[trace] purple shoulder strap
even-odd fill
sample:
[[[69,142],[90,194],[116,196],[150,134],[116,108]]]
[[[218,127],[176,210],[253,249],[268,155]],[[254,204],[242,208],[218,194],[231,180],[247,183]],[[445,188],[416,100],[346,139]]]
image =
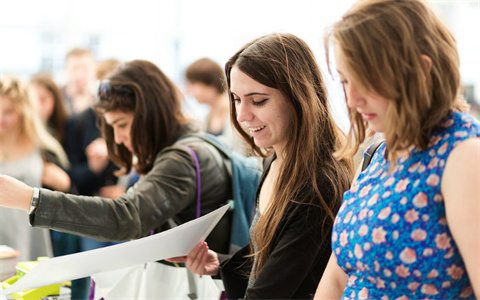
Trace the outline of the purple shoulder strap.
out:
[[[196,218],[199,218],[201,215],[201,210],[200,212],[201,204],[201,188],[200,169],[198,159],[194,150],[190,147],[186,145],[184,146],[191,152],[195,162],[196,167],[197,179],[197,211]]]

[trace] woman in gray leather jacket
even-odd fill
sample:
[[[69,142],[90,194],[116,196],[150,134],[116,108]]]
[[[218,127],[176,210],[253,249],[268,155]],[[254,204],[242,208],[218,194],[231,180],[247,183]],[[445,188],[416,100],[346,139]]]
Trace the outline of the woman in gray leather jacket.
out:
[[[135,185],[117,199],[72,195],[44,189],[39,189],[39,202],[31,208],[32,188],[21,187],[22,184],[7,176],[1,176],[0,181],[2,188],[0,205],[30,211],[30,221],[33,226],[52,229],[92,238],[102,241],[123,241],[140,238],[165,229],[168,220],[173,219],[179,224],[196,218],[197,203],[196,198],[197,185],[196,168],[194,158],[185,145],[193,149],[198,159],[201,178],[201,215],[206,214],[225,204],[232,196],[231,182],[223,156],[211,145],[198,138],[181,139],[185,136],[196,131],[194,124],[184,116],[181,110],[181,93],[166,75],[152,62],[137,60],[122,64],[100,85],[96,110],[101,117],[102,132],[106,142],[110,159],[120,167],[122,173],[127,173],[133,168],[142,177]],[[228,253],[231,219],[231,214],[227,213],[217,225],[207,239],[211,248],[221,253]]]

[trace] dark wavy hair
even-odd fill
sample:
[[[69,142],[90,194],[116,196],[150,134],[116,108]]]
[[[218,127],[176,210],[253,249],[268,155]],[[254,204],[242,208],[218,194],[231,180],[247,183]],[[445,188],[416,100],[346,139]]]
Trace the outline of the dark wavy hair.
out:
[[[112,161],[122,168],[122,173],[127,173],[131,170],[133,155],[137,157],[137,161],[135,165],[136,173],[145,174],[152,169],[156,155],[164,148],[173,144],[178,136],[180,130],[186,126],[188,122],[181,109],[182,96],[179,90],[169,78],[154,64],[148,61],[140,60],[136,60],[122,64],[106,77],[112,85],[120,89],[116,92],[110,93],[108,97],[100,97],[95,105],[96,111],[101,115],[106,112],[112,111],[133,112],[134,117],[131,129],[131,137],[133,154],[123,145],[115,144],[113,128],[105,122],[103,116],[101,119],[102,133],[107,145],[109,156]]]
[[[342,146],[344,135],[334,121],[329,108],[326,89],[321,72],[312,52],[305,42],[292,34],[275,33],[258,38],[242,47],[226,64],[227,86],[231,86],[230,72],[234,66],[261,84],[281,91],[293,113],[292,121],[285,134],[288,141],[285,150],[285,158],[272,197],[272,204],[261,217],[253,231],[253,241],[257,247],[254,276],[258,276],[270,253],[275,231],[290,203],[295,202],[301,192],[314,196],[304,203],[321,207],[329,217],[322,224],[332,224],[336,213],[341,203],[343,194],[350,186],[353,170],[351,159],[336,160],[332,154]],[[270,153],[257,147],[249,135],[236,120],[237,113],[231,92],[229,92],[232,124],[251,147],[253,152],[264,157]],[[319,188],[319,184],[331,187],[332,194],[327,195]],[[328,182],[320,182],[319,178]]]

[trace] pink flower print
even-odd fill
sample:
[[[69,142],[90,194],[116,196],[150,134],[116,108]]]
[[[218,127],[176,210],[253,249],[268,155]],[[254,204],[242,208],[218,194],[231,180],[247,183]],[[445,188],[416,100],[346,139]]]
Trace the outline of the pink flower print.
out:
[[[344,219],[343,218],[343,223],[347,223],[349,222],[351,218],[353,213],[351,212],[353,211],[349,211],[346,215]]]
[[[359,261],[357,261],[356,265],[357,269],[359,269],[361,271],[365,271],[365,269],[363,263]]]
[[[401,251],[400,256],[400,260],[406,264],[410,264],[415,262],[417,260],[417,256],[415,250],[408,247]]]
[[[352,269],[352,267],[350,263],[348,261],[346,264],[347,269]]]
[[[340,253],[341,252],[341,248],[339,247],[338,246],[335,250],[336,255],[338,256]]]
[[[386,242],[386,238],[385,237],[387,232],[384,229],[383,231],[383,227],[378,227],[373,229],[372,234],[373,243],[377,244],[381,244],[382,242]]]
[[[448,281],[446,281],[442,283],[441,287],[444,288],[449,288],[451,285],[452,284]]]
[[[469,134],[465,131],[457,131],[459,132],[455,132],[454,135],[456,137],[461,137],[459,138],[465,137]]]
[[[400,219],[400,216],[397,214],[393,214],[391,219],[391,223],[393,224],[397,223]]]
[[[377,282],[376,287],[377,289],[381,289],[386,287],[385,283],[386,282],[378,277],[377,278]]]
[[[452,119],[448,119],[450,120],[447,120],[441,125],[446,128],[450,127],[454,124],[454,120]]]
[[[356,285],[355,284],[355,283],[358,277],[354,275],[352,275],[348,277],[347,285],[350,286]]]
[[[439,274],[438,270],[434,269],[433,268],[427,276],[427,279],[431,279],[435,278],[439,276]]]
[[[408,168],[408,172],[412,173],[413,172],[420,166],[421,162],[418,162],[412,165]]]
[[[379,197],[378,193],[375,194],[368,200],[367,205],[370,206],[374,205],[376,204]]]
[[[416,277],[421,277],[422,275],[420,271],[418,270],[414,270],[413,273]]]
[[[361,189],[360,192],[359,197],[363,197],[367,195],[370,191],[372,187],[370,184],[366,186]]]
[[[408,284],[408,289],[411,291],[415,291],[420,285],[420,283],[416,282],[412,282]]]
[[[433,249],[429,248],[425,248],[427,249],[424,249],[423,254],[423,256],[427,257],[432,255],[433,253]]]
[[[355,182],[350,190],[351,193],[356,193],[358,190],[359,186],[358,182]]]
[[[364,224],[359,228],[358,235],[363,237],[364,236],[367,234],[369,229],[367,225]]]
[[[374,212],[372,211],[374,210],[370,210],[368,213],[368,217],[371,218],[372,217]]]
[[[415,181],[413,185],[413,187],[417,187],[420,182],[420,180],[418,179],[416,180]]]
[[[445,165],[445,160],[443,159],[441,159],[439,164],[441,168],[442,166],[442,169]]]
[[[376,283],[376,279],[371,276],[368,276],[367,279],[371,284],[375,284]]]
[[[388,269],[384,269],[384,271],[383,272],[386,277],[390,277],[392,274],[392,272]]]
[[[345,229],[340,235],[340,243],[343,248],[348,242],[348,234]]]
[[[353,258],[353,254],[351,250],[348,251],[348,256],[349,258]]]
[[[379,272],[380,268],[380,265],[378,261],[374,261],[374,268],[375,272]]]
[[[387,218],[390,214],[391,212],[391,208],[389,207],[387,207],[383,209],[379,212],[378,217],[379,219],[383,220]]]
[[[428,197],[425,193],[421,192],[420,192],[414,196],[413,201],[414,206],[418,208],[422,208],[426,206],[428,202]]]
[[[352,231],[354,230],[350,231],[350,239],[353,239],[354,237],[354,231]]]
[[[422,173],[426,170],[426,169],[425,165],[421,164],[423,165],[419,165],[421,166],[419,167],[417,172],[421,174]]]
[[[428,169],[430,169],[430,170],[438,166],[439,160],[437,157],[434,157],[430,162],[428,165]]]
[[[391,192],[390,191],[386,191],[382,196],[383,199],[387,198],[391,196]]]
[[[399,235],[399,233],[396,229],[392,234],[393,239],[396,239],[394,240],[398,239]]]
[[[352,225],[356,222],[357,218],[357,217],[358,216],[354,215],[351,220],[350,224],[352,224]]]
[[[426,183],[427,183],[428,186],[438,186],[439,182],[440,184],[440,179],[438,175],[434,174],[431,174],[427,179]]]
[[[387,295],[383,295],[381,299],[382,300],[390,300],[389,296]]]
[[[394,177],[390,177],[384,184],[384,187],[388,187],[392,185],[395,181],[395,178]]]
[[[366,203],[365,199],[364,201],[361,202],[360,207],[364,207]]]
[[[405,278],[411,275],[409,268],[405,267],[403,264],[398,266],[395,269],[395,273],[400,277]]]
[[[442,202],[443,200],[443,196],[440,194],[436,194],[433,199],[434,202]]]
[[[335,230],[332,234],[332,241],[334,244],[337,240],[338,238],[338,234]]]
[[[361,220],[362,220],[367,216],[368,210],[369,209],[365,208],[360,211],[358,219]]]
[[[428,222],[430,218],[431,217],[427,214],[423,214],[422,216],[422,220],[425,222]]]
[[[367,299],[369,295],[369,293],[368,289],[364,287],[365,288],[362,288],[358,294],[358,299]]]
[[[362,248],[359,244],[356,244],[354,250],[355,256],[357,259],[361,259],[363,257],[363,253]]]
[[[449,259],[450,258],[454,255],[454,251],[453,248],[450,248],[450,249],[444,256],[445,259]]]
[[[408,200],[407,197],[403,197],[400,201],[400,204],[404,205],[407,204]]]
[[[362,248],[366,251],[369,251],[371,248],[371,244],[367,242],[363,245],[365,246]]]
[[[391,288],[394,289],[397,287],[396,283],[395,282],[391,282],[390,285]]]
[[[429,155],[432,157],[434,157],[436,152],[435,153],[435,149],[431,149],[429,152]]]
[[[447,273],[451,278],[456,280],[461,279],[464,273],[464,272],[463,268],[459,267],[457,267],[454,263],[451,267],[447,268]]]
[[[441,139],[442,138],[438,135],[434,136],[433,136],[430,141],[429,146],[430,147],[435,145],[438,144],[438,143]]]
[[[406,222],[411,223],[413,223],[419,219],[419,214],[415,209],[411,209],[406,212],[404,216]]]
[[[417,241],[423,241],[425,240],[427,236],[427,232],[425,230],[421,229],[415,229],[411,234],[410,236],[412,240]]]
[[[461,297],[459,298],[467,298],[473,296],[473,290],[472,286],[471,286],[464,288],[461,292],[459,296]]]
[[[448,142],[444,143],[438,150],[438,154],[441,155],[445,154],[446,150],[447,151],[449,144]]]
[[[393,253],[391,251],[387,251],[385,255],[385,256],[388,260],[392,260],[394,257]]]
[[[421,287],[421,291],[423,294],[430,295],[437,295],[438,293],[438,291],[436,287],[432,284],[423,284]]]
[[[395,187],[395,191],[396,193],[400,193],[407,189],[408,185],[409,185],[410,181],[407,177],[406,179],[401,180],[397,183]]]
[[[445,233],[441,234],[437,234],[435,238],[435,242],[438,249],[440,249],[445,250],[451,247],[450,240],[452,239]]]
[[[382,170],[378,170],[375,174],[370,177],[375,178],[376,178],[381,175],[383,171]]]

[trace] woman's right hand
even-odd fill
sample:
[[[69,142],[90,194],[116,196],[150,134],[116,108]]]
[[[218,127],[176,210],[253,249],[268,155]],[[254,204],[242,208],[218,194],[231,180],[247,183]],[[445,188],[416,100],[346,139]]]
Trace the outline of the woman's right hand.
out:
[[[199,242],[190,252],[187,256],[176,257],[167,259],[166,260],[173,263],[186,263],[186,266],[192,273],[200,275],[216,275],[219,270],[219,261],[217,253],[209,249],[206,242]]]

